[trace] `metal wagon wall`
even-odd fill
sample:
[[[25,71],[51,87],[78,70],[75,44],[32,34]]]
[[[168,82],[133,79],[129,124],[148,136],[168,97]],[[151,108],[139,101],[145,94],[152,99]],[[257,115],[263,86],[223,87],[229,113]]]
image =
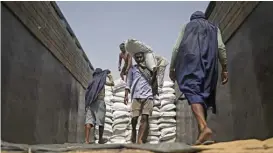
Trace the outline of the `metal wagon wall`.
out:
[[[84,111],[84,92],[91,75],[93,68],[79,44],[73,32],[60,12],[55,2],[17,2],[1,2],[1,53],[2,77],[1,82],[2,88],[1,92],[2,98],[1,116],[2,124],[1,131],[3,140],[16,143],[26,143],[30,144],[41,143],[53,143],[78,142],[83,139]]]

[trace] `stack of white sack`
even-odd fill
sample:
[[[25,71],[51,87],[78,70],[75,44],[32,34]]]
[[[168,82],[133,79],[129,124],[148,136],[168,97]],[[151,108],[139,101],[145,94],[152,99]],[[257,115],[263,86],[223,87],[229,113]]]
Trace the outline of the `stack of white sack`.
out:
[[[111,100],[112,100],[113,96],[113,86],[106,86],[105,84],[105,96],[104,100],[106,105],[106,111],[105,120],[103,136],[104,141],[108,144],[110,143],[110,138],[112,137],[113,133],[112,127],[113,121],[113,113],[112,106],[113,104]],[[96,141],[94,142],[98,143],[99,135],[99,130],[97,125],[95,131],[95,135]]]
[[[159,143],[160,135],[161,135],[159,127],[160,110],[160,101],[157,96],[154,100],[153,107],[152,115],[149,118],[149,133],[147,138],[147,142],[152,144],[156,144]]]
[[[127,129],[130,122],[130,101],[127,106],[124,104],[124,100],[126,83],[120,79],[114,81],[115,84],[113,92],[113,97],[111,101],[112,101],[113,105],[112,104],[113,116],[113,125],[112,123],[113,130],[113,134],[110,140],[110,142],[115,144],[118,143],[126,143],[126,138],[127,138],[129,134]],[[130,95],[128,95],[128,96],[130,100]]]
[[[171,142],[175,142],[176,136],[176,121],[175,116],[176,118],[176,113],[175,96],[174,83],[170,81],[164,81],[162,92],[159,96],[160,104],[160,117],[158,121],[159,123],[159,127],[161,134],[159,139],[161,143],[162,142],[168,143]]]

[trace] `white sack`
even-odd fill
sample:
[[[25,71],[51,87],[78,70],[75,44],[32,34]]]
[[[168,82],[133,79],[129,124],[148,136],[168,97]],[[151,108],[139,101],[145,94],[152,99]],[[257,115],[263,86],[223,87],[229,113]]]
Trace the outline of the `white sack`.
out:
[[[161,102],[161,106],[159,107],[162,107],[168,104],[174,104],[174,100],[166,99],[168,100],[162,100]]]
[[[114,120],[121,117],[129,117],[131,114],[129,112],[123,111],[114,111],[112,115],[113,116],[113,120]]]
[[[112,96],[114,94],[112,92],[105,90],[105,96]]]
[[[166,88],[162,88],[162,93],[165,94],[174,94],[175,92],[175,90],[173,88],[169,87],[164,87]]]
[[[160,117],[159,119],[159,123],[176,123],[176,119],[175,121],[174,117]]]
[[[173,110],[177,107],[173,104],[168,104],[164,106],[160,109],[160,112],[164,112]]]
[[[174,138],[167,140],[161,141],[164,143],[171,143],[175,142],[176,138],[175,136]]]
[[[154,100],[153,106],[160,106],[161,104],[159,100]]]
[[[149,117],[151,118],[155,118],[160,117],[160,112],[154,111],[153,111],[151,116]]]
[[[150,128],[149,133],[150,136],[155,136],[159,137],[161,134],[162,133],[158,130],[151,130]]]
[[[108,112],[112,113],[112,107],[110,105],[106,105],[106,112]]]
[[[111,126],[114,126],[118,124],[126,124],[126,126],[129,122],[131,120],[127,117],[122,117],[118,118],[113,121],[113,125]]]
[[[114,96],[105,96],[104,99],[105,103],[111,103],[111,101],[113,97]]]
[[[128,128],[129,123],[120,123],[122,124],[117,124],[113,126],[113,130],[114,132],[118,131],[125,130]],[[116,134],[116,133],[115,132],[115,134]]]
[[[109,112],[106,112],[105,116],[112,119],[113,118],[113,114]]]
[[[159,141],[159,137],[155,136],[148,136],[147,139],[147,141]]]
[[[121,97],[124,98],[125,96],[125,91],[120,91],[122,92],[117,92],[113,94],[113,95],[117,97]],[[129,96],[128,95],[128,97],[129,97]]]
[[[112,102],[117,103],[124,103],[124,98],[115,96],[113,96],[113,98],[111,100]]]
[[[111,143],[116,144],[122,144],[126,142],[126,141],[124,137],[114,137],[116,138],[111,138],[110,141]]]
[[[113,122],[111,118],[107,117],[105,117],[105,124],[108,123],[112,125]]]
[[[160,141],[163,141],[172,139],[176,137],[176,133],[170,133],[164,136],[161,136],[160,139]]]
[[[159,112],[159,108],[157,107],[153,107],[153,111],[155,111]]]
[[[152,124],[158,124],[159,122],[160,121],[156,118],[149,118],[149,123]]]
[[[167,100],[165,99],[171,100],[175,100],[175,98],[176,98],[174,94],[161,94],[159,97],[160,100]]]
[[[175,133],[176,133],[176,127],[171,127],[169,128],[165,128],[161,130],[161,136],[164,136],[168,134]]]
[[[114,128],[113,126],[113,134],[116,135],[122,135],[127,131],[127,127],[122,127],[120,128],[115,126]]]
[[[127,104],[126,106],[124,103],[114,103],[112,107],[113,110],[118,111],[127,111],[127,113],[130,109]]]
[[[155,124],[149,123],[149,128],[152,129],[158,129],[158,124]]]
[[[175,117],[176,116],[176,112],[174,111],[170,111],[166,112],[160,112],[160,116],[163,117]]]
[[[173,87],[174,86],[174,82],[170,81],[164,81],[163,84],[163,88],[166,87]]]
[[[176,127],[176,124],[174,123],[161,123],[161,125],[160,123],[158,127],[161,129],[172,127]]]
[[[113,91],[113,87],[111,86],[109,86],[105,85],[105,91],[109,91],[112,92]]]

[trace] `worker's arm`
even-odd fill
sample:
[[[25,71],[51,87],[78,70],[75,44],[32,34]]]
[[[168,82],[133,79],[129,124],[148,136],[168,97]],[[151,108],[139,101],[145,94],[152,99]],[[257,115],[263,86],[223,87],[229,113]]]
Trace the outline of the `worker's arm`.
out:
[[[184,25],[181,30],[175,44],[173,48],[171,60],[170,67],[170,71],[174,71],[175,67],[176,59],[180,44],[181,44],[183,38],[186,25]]]
[[[114,83],[113,78],[111,74],[107,74],[109,75],[107,76],[109,80],[109,82],[106,78],[106,85],[109,86],[114,86]]]
[[[121,71],[121,67],[122,61],[121,53],[120,52],[119,57],[118,70]]]
[[[226,49],[222,39],[222,37],[220,29],[218,27],[217,36],[218,44],[219,60],[221,64],[222,68],[222,71],[227,72],[227,58]]]
[[[128,102],[128,95],[130,92],[132,84],[133,79],[132,68],[130,68],[127,76],[127,79],[125,91],[124,104],[126,104],[127,106]]]
[[[131,67],[128,72],[126,85],[125,92],[125,96],[127,92],[127,96],[129,92],[130,93],[131,86],[133,81],[133,76],[132,72],[133,74],[132,69]]]
[[[127,54],[128,58],[127,56],[128,64],[126,70],[127,73],[132,66],[132,58],[130,54],[128,52],[128,56]]]

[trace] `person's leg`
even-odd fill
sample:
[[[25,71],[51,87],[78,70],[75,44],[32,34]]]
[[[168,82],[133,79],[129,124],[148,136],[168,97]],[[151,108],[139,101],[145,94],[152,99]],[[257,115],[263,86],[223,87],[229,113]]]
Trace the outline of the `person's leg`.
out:
[[[90,135],[90,131],[93,126],[94,119],[93,118],[90,108],[87,108],[86,116],[85,125],[85,143],[89,144],[90,142],[90,137],[89,139]]]
[[[204,107],[203,108],[202,104],[196,103],[192,104],[191,105],[191,106],[193,113],[194,114],[198,124],[199,134],[198,141],[197,139],[196,144],[199,144],[204,142],[210,138],[212,134],[212,130],[208,127],[206,120],[205,113],[206,115]]]
[[[124,73],[125,72],[121,71],[120,76],[123,81],[124,79]]]
[[[97,143],[102,144],[104,143],[103,137],[104,127],[105,119],[106,109],[106,105],[104,101],[105,100],[101,100],[99,98],[96,102],[98,106],[96,112],[95,110],[96,121],[98,126],[99,124],[99,142]]]
[[[138,136],[138,140],[137,143],[139,144],[143,144],[141,143],[146,142],[149,131],[149,117],[152,113],[153,107],[153,100],[149,99],[143,99],[142,104],[141,102],[142,106],[142,114],[140,124],[139,132]]]
[[[132,127],[131,142],[134,143],[136,143],[136,134],[137,136],[136,130],[136,126],[138,122],[138,118],[140,114],[140,110],[141,104],[138,100],[134,99],[133,99],[131,107],[132,107],[132,117],[131,121]]]
[[[139,144],[143,144],[141,143],[146,142],[146,139],[144,139],[148,137],[146,137],[147,135],[148,127],[149,123],[148,122],[148,117],[150,117],[146,114],[142,114],[141,117],[139,130],[137,143]]]
[[[138,116],[134,116],[136,117],[132,117],[131,121],[132,127],[131,141],[132,143],[136,143],[136,135],[137,135],[136,131],[136,127],[138,120]]]

